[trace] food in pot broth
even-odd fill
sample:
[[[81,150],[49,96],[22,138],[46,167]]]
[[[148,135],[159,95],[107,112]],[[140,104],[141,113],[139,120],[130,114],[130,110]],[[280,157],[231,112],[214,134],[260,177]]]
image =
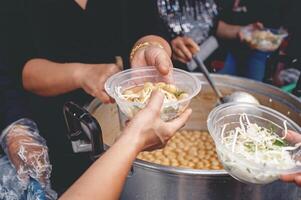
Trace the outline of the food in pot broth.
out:
[[[235,128],[225,131],[229,124],[225,124],[221,133],[221,141],[222,147],[227,149],[218,148],[217,150],[219,157],[225,168],[233,173],[238,178],[254,183],[268,183],[279,178],[280,172],[276,170],[293,169],[296,165],[300,165],[300,162],[294,160],[291,153],[300,147],[301,143],[297,144],[294,146],[290,146],[285,140],[287,134],[286,121],[284,121],[285,135],[281,138],[273,129],[273,125],[269,128],[263,127],[255,123],[250,122],[246,114],[242,114],[239,119],[241,125]]]
[[[143,152],[139,154],[137,158],[150,162],[163,165],[177,167],[208,170],[221,170],[222,166],[217,157],[214,143],[211,137],[208,132],[204,131],[188,131],[184,130],[176,133],[170,140],[164,148],[162,149],[150,152]]]

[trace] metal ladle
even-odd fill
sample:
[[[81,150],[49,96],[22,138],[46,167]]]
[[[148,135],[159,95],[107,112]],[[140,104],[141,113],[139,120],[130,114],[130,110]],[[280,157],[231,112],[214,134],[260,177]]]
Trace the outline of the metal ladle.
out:
[[[258,100],[253,96],[250,94],[246,92],[238,91],[234,92],[231,94],[223,97],[223,96],[220,91],[221,90],[218,90],[206,67],[203,62],[204,61],[199,60],[197,56],[193,56],[193,60],[195,61],[198,66],[202,71],[207,80],[218,98],[218,104],[233,102],[241,102],[257,104],[259,105],[260,104]]]

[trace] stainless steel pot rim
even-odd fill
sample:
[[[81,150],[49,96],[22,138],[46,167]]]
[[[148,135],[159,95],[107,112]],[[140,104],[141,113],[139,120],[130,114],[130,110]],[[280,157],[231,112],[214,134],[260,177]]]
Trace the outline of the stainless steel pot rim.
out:
[[[222,175],[229,176],[227,172],[224,170],[201,170],[185,168],[175,167],[161,165],[154,163],[152,163],[138,159],[137,158],[134,162],[134,165],[142,168],[162,172],[173,174],[188,175],[201,175],[220,176]]]

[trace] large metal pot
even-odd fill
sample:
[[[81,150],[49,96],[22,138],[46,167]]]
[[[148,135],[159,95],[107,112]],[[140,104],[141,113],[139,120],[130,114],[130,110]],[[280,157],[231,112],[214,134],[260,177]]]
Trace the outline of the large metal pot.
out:
[[[128,177],[122,194],[121,199],[126,200],[191,200],[199,199],[210,200],[294,200],[301,199],[301,190],[293,184],[288,184],[278,181],[268,185],[263,186],[257,185],[247,185],[239,182],[231,177],[224,170],[216,171],[198,170],[167,167],[147,162],[140,160],[136,160]],[[292,95],[284,93],[278,89],[262,83],[246,79],[229,76],[219,75],[213,75],[217,85],[225,96],[236,90],[249,92],[257,98],[261,104],[266,105],[275,109],[288,116],[301,126],[301,101]],[[120,117],[116,105],[101,105],[96,99],[88,106],[88,111],[93,114],[100,124],[102,128],[104,143],[110,146],[119,135],[123,122],[123,117]],[[196,74],[203,83],[202,92],[192,101],[191,106],[193,110],[192,116],[184,129],[207,130],[206,120],[209,113],[216,103],[216,97],[202,75]]]

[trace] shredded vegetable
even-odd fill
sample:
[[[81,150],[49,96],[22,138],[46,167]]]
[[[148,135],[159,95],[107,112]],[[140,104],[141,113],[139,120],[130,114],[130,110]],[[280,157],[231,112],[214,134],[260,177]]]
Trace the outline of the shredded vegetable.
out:
[[[161,82],[154,84],[149,82],[145,82],[143,86],[140,86],[133,88],[128,89],[123,92],[119,92],[120,96],[124,99],[131,102],[143,103],[143,104],[147,102],[151,95],[152,91],[156,90],[156,89],[161,91],[164,95],[164,103],[173,102],[177,102],[177,101],[188,97],[188,94],[176,87],[175,85],[171,84],[167,84],[163,82]]]
[[[115,91],[119,98],[129,103],[119,103],[120,109],[130,118],[134,116],[138,111],[144,108],[154,90],[160,90],[160,92],[164,94],[164,100],[163,105],[161,109],[161,120],[167,121],[175,118],[186,109],[190,101],[188,93],[185,92],[174,85],[161,82],[155,83],[147,82],[142,85],[137,86],[125,89],[120,87],[115,87]]]
[[[225,166],[225,167],[235,172],[245,179],[254,179],[250,182],[264,182],[277,179],[279,174],[277,172],[273,173],[273,171],[253,171],[251,165],[249,168],[246,163],[251,162],[253,167],[255,165],[259,167],[266,167],[277,170],[290,169],[301,163],[294,160],[291,154],[293,150],[295,150],[301,146],[301,143],[291,146],[285,141],[287,134],[287,128],[286,121],[283,122],[284,130],[284,136],[280,137],[272,128],[265,128],[255,123],[251,123],[247,115],[246,114],[242,114],[239,119],[239,126],[233,129],[226,130],[226,126],[230,124],[223,126],[221,133],[221,142],[225,148],[229,149],[232,153],[237,154],[244,158],[247,162],[242,164],[239,159],[235,159],[233,155],[227,155],[222,152],[219,153],[220,158]]]

